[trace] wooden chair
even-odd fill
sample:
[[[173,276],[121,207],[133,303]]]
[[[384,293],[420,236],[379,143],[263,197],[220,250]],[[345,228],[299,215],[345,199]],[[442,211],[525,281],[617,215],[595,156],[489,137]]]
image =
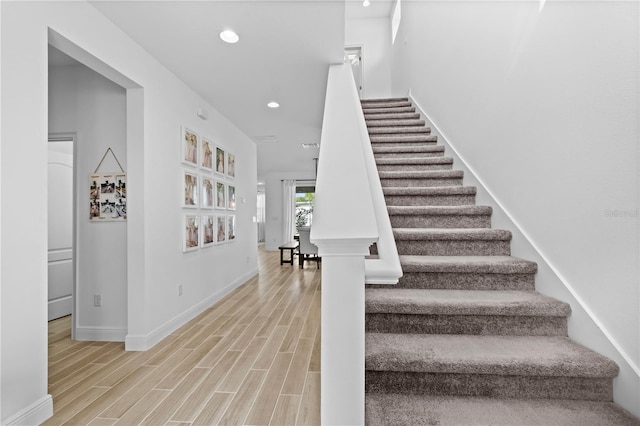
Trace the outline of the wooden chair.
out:
[[[299,249],[298,253],[299,267],[304,269],[304,260],[315,260],[317,264],[317,268],[319,268],[321,259],[318,255],[318,249],[315,245],[310,242],[310,227],[298,227],[299,239]]]

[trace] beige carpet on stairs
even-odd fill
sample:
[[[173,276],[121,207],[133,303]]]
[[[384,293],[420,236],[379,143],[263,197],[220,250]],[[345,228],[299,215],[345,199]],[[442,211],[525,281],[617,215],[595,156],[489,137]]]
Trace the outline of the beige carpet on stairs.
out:
[[[362,105],[400,257],[404,275],[396,286],[368,285],[366,291],[366,423],[372,425],[640,425],[640,420],[613,403],[613,379],[618,375],[618,367],[613,361],[571,340],[567,335],[567,318],[572,310],[568,304],[535,292],[536,263],[510,256],[510,231],[491,228],[491,208],[475,204],[476,188],[465,186],[463,173],[457,169],[407,98],[362,100]]]

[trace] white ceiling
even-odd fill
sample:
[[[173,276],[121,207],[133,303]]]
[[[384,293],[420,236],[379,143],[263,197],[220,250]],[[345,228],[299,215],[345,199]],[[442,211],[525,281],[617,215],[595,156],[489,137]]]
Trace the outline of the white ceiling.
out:
[[[92,5],[253,139],[258,144],[258,177],[277,171],[308,172],[311,178],[316,167],[313,158],[318,157],[318,149],[304,149],[300,144],[320,141],[328,64],[341,62],[343,57],[345,12],[348,19],[359,19],[389,16],[393,0],[372,0],[371,7],[363,8],[361,1],[343,0],[235,0],[231,1],[91,1]],[[227,27],[239,33],[240,41],[233,45],[222,43],[217,34]],[[269,100],[278,100],[280,109],[269,109],[266,105]],[[259,142],[266,136],[278,141],[267,143]]]

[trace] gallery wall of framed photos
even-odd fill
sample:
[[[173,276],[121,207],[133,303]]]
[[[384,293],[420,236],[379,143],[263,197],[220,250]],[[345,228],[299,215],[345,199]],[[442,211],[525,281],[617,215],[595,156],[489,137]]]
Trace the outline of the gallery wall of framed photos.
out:
[[[200,135],[186,126],[181,127],[180,160],[183,166],[180,178],[182,191],[181,198],[181,206],[184,210],[182,225],[182,251],[187,252],[235,241],[236,237],[236,187],[235,183],[236,171],[236,159],[234,154],[228,151],[224,146],[216,144],[213,140]]]

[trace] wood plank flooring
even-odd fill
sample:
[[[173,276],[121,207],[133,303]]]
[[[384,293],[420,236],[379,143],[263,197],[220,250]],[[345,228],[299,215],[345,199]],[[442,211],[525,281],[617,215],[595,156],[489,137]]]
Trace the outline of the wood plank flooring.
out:
[[[259,274],[146,352],[124,352],[124,343],[71,341],[70,336],[71,317],[66,317],[49,323],[49,389],[54,401],[54,415],[44,425],[320,425],[320,271],[312,264],[300,270],[297,265],[279,265],[279,253],[259,249]]]

